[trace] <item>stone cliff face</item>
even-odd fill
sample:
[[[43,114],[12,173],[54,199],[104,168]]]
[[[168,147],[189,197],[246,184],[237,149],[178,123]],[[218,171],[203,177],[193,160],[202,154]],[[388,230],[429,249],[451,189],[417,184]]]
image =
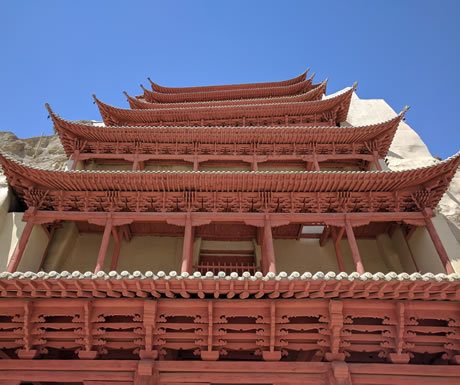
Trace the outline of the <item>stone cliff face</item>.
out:
[[[10,132],[0,132],[0,151],[15,155],[19,159],[26,163],[36,165],[40,167],[55,169],[61,169],[64,165],[67,158],[57,135],[27,138],[28,139],[20,139]]]
[[[399,126],[386,159],[389,168],[393,170],[400,170],[428,166],[440,161],[432,156],[426,145],[415,131],[406,122],[402,122]],[[350,108],[347,122],[354,126],[369,123],[374,123],[389,119],[395,115],[394,111],[383,99],[360,99],[354,94]],[[439,212],[445,216],[450,227],[457,240],[460,242],[460,171],[458,171],[452,181],[448,190],[440,202],[438,208]],[[410,121],[410,110],[408,116]]]
[[[50,169],[62,169],[67,159],[58,137],[56,135],[19,139],[10,132],[0,132],[0,150],[13,154],[26,163]],[[416,132],[406,123],[402,122],[399,127],[386,160],[390,169],[397,170],[427,166],[439,161],[432,156],[427,147]],[[348,123],[355,126],[370,123],[376,123],[380,121],[389,119],[396,114],[385,101],[380,99],[360,99],[354,94],[350,108],[348,119]],[[460,172],[457,172],[447,192],[442,199],[439,205],[439,211],[447,218],[452,230],[460,242]],[[6,187],[5,177],[0,176],[0,187]]]

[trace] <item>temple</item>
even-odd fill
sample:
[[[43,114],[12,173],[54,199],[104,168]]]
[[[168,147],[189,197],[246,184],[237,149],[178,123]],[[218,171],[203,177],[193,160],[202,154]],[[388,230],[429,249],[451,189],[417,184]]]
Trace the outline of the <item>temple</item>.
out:
[[[459,244],[435,209],[460,165],[460,153],[430,166],[392,172],[384,160],[408,109],[387,119],[359,125],[350,124],[348,118],[356,85],[326,96],[327,81],[316,83],[307,72],[291,79],[277,82],[176,88],[158,85],[149,79],[151,88],[136,96],[125,93],[130,108],[113,107],[93,96],[104,123],[66,120],[45,105],[69,160],[64,170],[49,170],[19,161],[12,154],[0,153],[0,164],[11,188],[3,226],[0,230],[2,271],[0,275],[0,385],[39,384],[142,385],[323,384],[327,385],[456,384],[460,382],[460,274]]]

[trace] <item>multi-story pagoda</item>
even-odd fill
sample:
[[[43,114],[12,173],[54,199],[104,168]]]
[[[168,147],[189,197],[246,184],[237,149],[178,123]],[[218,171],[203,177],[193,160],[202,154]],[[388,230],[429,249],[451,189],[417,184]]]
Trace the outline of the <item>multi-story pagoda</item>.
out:
[[[460,155],[427,167],[390,172],[384,160],[406,110],[388,120],[360,126],[348,124],[347,117],[355,86],[325,97],[326,82],[316,84],[305,74],[282,82],[179,88],[162,87],[154,83],[140,96],[127,96],[130,110],[107,105],[95,97],[104,125],[64,120],[47,107],[69,160],[66,171],[47,170],[24,164],[3,153],[0,162],[12,190],[8,213],[0,236],[10,229],[10,243],[2,248],[5,273],[0,273],[0,385],[37,384],[132,385],[290,384],[458,384],[460,380],[460,286],[458,244],[451,245],[435,209],[460,164]]]

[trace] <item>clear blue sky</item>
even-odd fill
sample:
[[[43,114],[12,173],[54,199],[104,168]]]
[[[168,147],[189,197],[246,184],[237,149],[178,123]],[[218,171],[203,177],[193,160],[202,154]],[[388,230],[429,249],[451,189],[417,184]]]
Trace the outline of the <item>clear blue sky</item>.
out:
[[[446,157],[460,150],[460,98],[460,1],[281,1],[43,1],[0,0],[0,75],[1,99],[0,130],[12,131],[20,137],[52,133],[52,126],[42,105],[48,101],[57,112],[67,119],[101,119],[90,95],[94,93],[104,101],[117,106],[127,106],[122,90],[137,95],[140,83],[146,84],[148,75],[161,84],[174,86],[267,81],[284,79],[297,75],[310,66],[317,74],[317,81],[329,77],[329,93],[359,81],[358,95],[363,98],[385,98],[397,112],[407,103],[412,107],[406,119],[419,133],[435,155]]]

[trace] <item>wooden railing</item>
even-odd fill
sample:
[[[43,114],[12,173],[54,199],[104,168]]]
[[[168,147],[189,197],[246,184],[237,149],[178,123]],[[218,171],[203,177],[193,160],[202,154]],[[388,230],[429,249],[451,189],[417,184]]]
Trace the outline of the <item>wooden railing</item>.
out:
[[[225,272],[227,274],[234,272],[241,274],[244,272],[249,272],[252,274],[260,270],[256,264],[252,263],[225,262],[221,261],[212,262],[200,263],[194,266],[194,270],[204,274],[209,271],[210,271],[216,274],[221,271]]]

